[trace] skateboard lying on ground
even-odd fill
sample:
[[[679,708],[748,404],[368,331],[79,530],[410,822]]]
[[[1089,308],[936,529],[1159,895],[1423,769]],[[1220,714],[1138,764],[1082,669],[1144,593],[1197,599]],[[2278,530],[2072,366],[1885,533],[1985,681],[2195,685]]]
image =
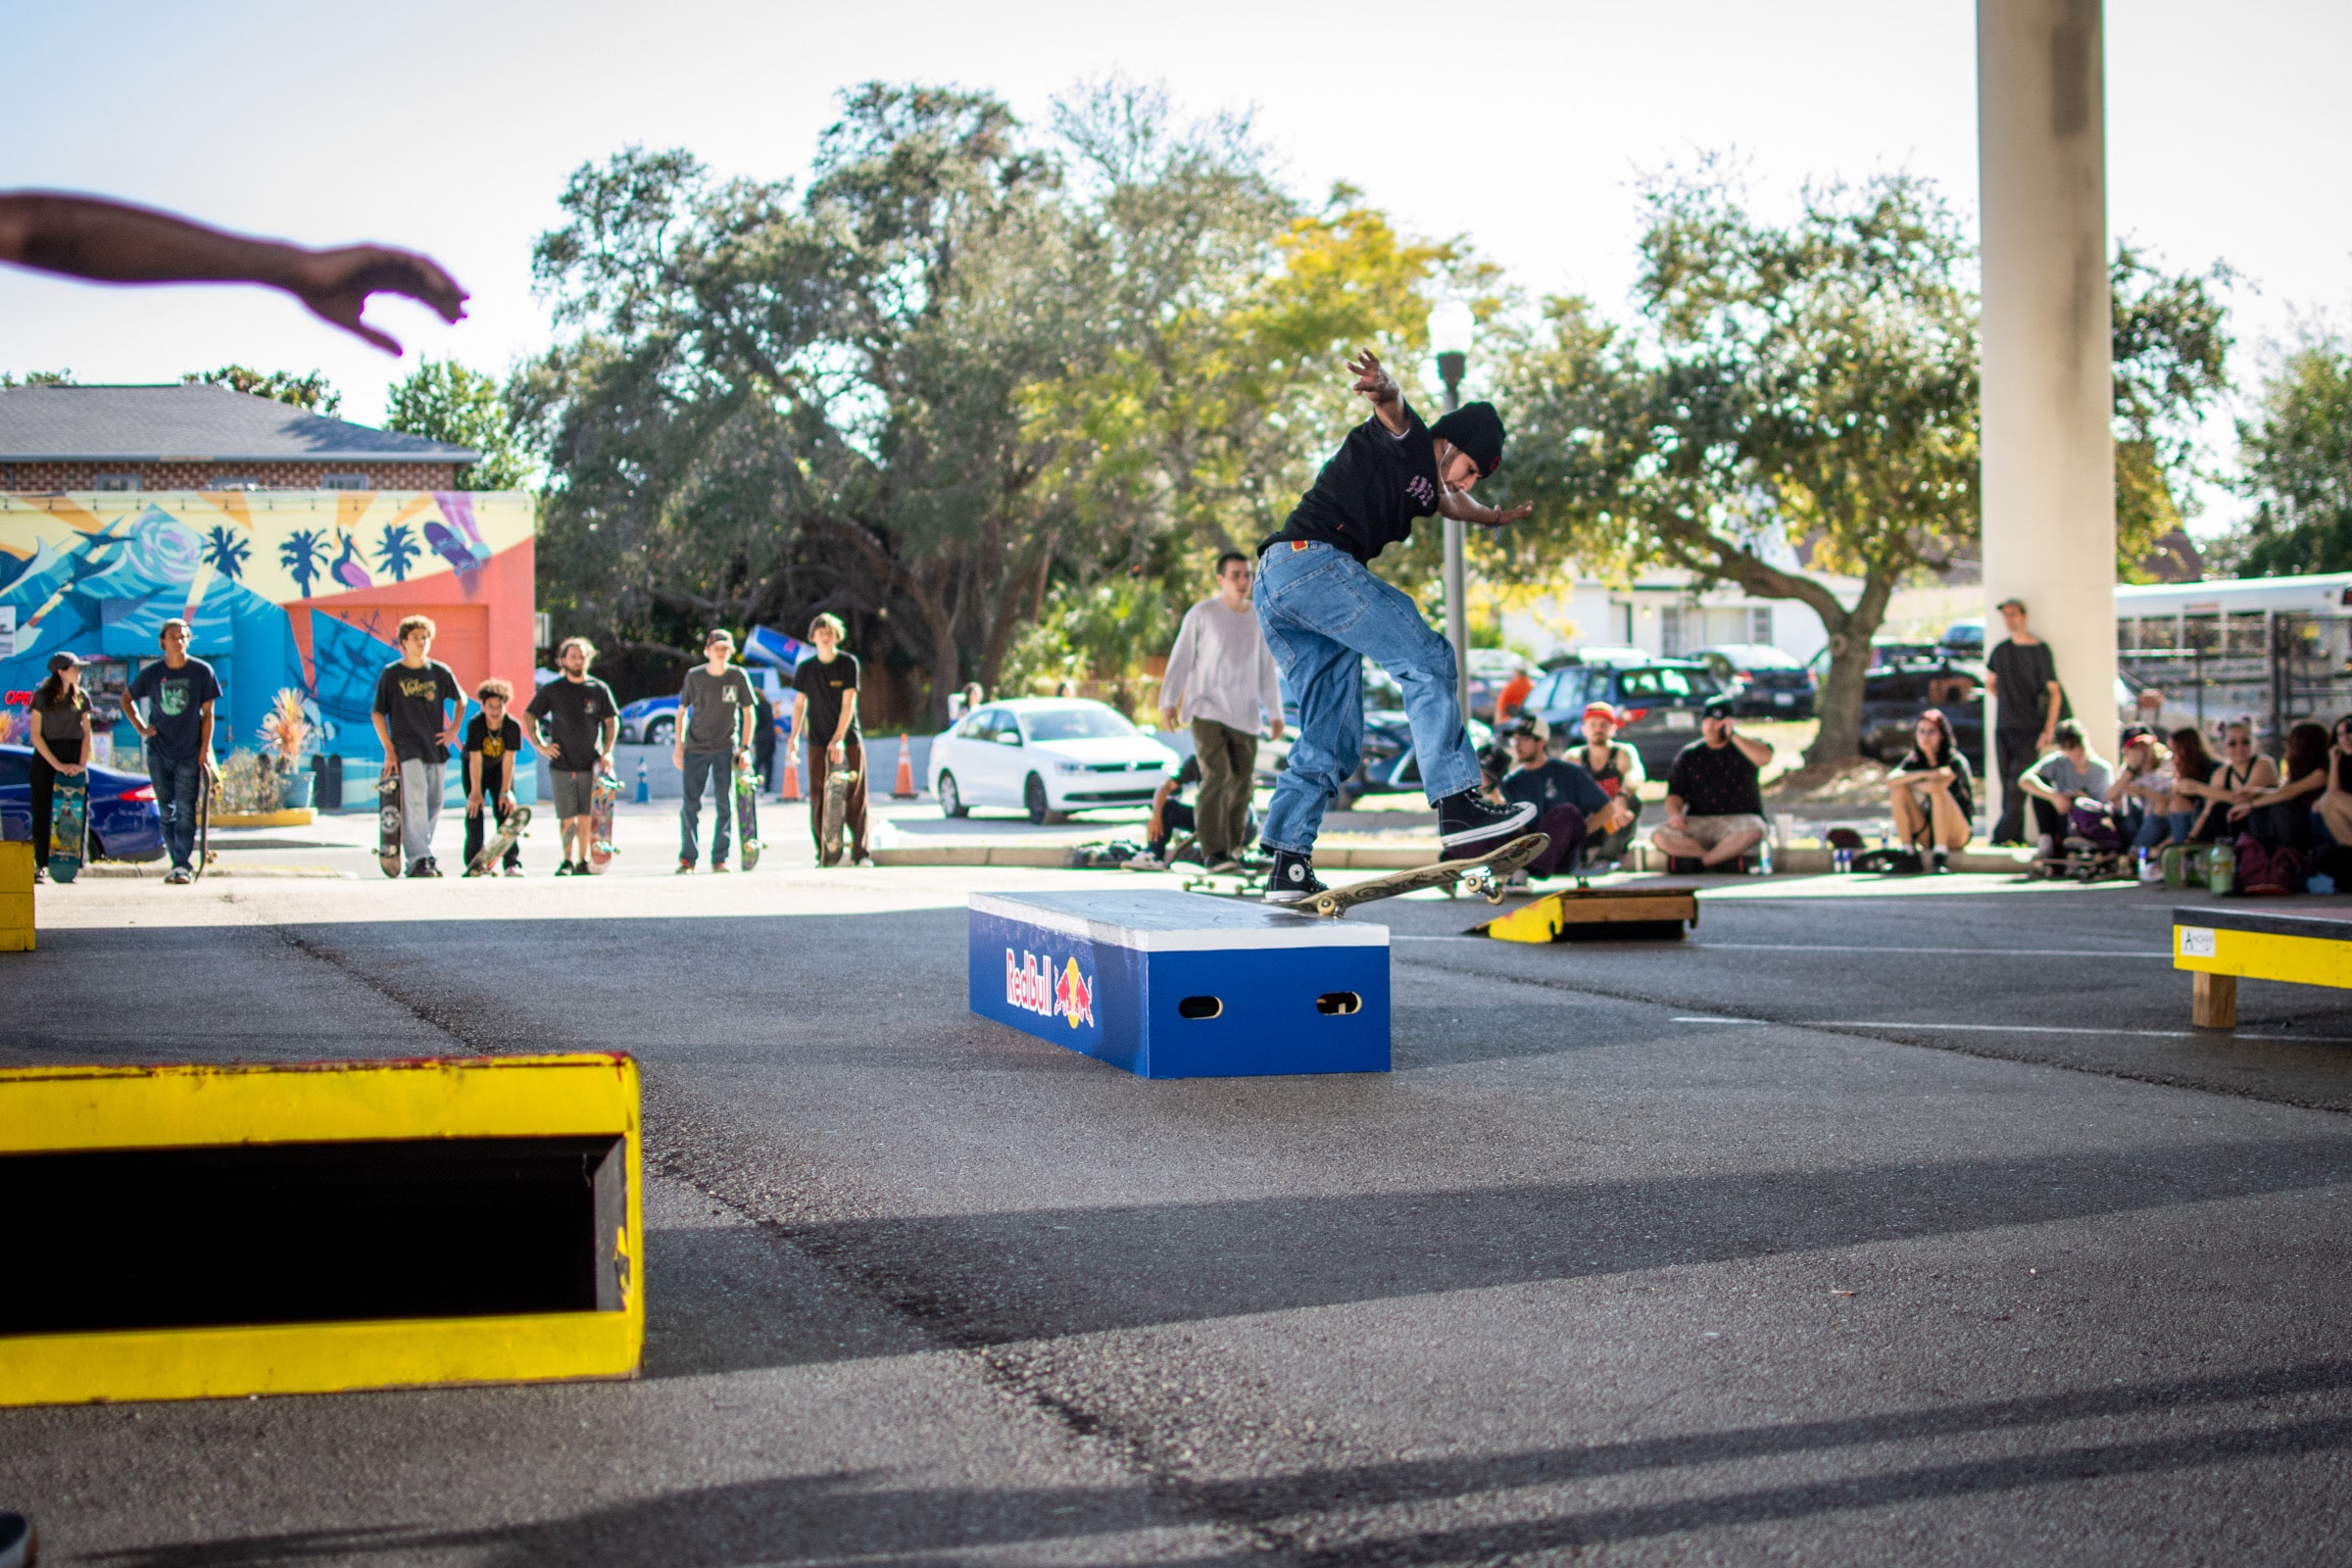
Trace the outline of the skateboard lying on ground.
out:
[[[742,870],[748,872],[756,868],[762,847],[758,835],[757,803],[761,781],[749,758],[739,756],[735,763],[733,777],[736,810],[736,826],[739,839],[738,859]]]
[[[591,794],[590,865],[593,874],[604,874],[617,851],[612,843],[615,808],[620,790],[618,778],[609,771],[599,771],[594,781]]]
[[[843,841],[846,832],[847,807],[850,789],[862,786],[862,772],[858,770],[837,769],[828,773],[821,806],[818,863],[826,867],[840,864],[848,847]]]
[[[1505,878],[1535,860],[1549,846],[1549,836],[1540,833],[1519,837],[1483,857],[1444,861],[1391,873],[1348,886],[1334,888],[1287,907],[1335,919],[1355,906],[1422,889],[1443,886],[1450,890],[1458,883],[1492,903],[1501,903]]]
[[[487,875],[524,834],[532,818],[531,808],[526,806],[516,806],[511,809],[498,831],[467,864],[467,875]]]
[[[71,883],[76,878],[85,860],[88,788],[86,772],[78,774],[57,774],[53,786],[50,854],[46,864],[49,877],[57,883]]]
[[[405,869],[403,858],[404,803],[400,769],[396,760],[387,760],[387,764],[379,778],[378,791],[378,865],[387,877],[400,877]]]

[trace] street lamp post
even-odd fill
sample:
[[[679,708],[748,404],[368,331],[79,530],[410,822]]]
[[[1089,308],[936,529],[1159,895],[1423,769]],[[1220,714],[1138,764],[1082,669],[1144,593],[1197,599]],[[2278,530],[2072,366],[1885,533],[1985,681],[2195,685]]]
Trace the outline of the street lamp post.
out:
[[[1447,637],[1457,662],[1456,691],[1457,703],[1466,723],[1469,717],[1469,679],[1466,564],[1466,524],[1458,518],[1445,517],[1444,524],[1444,585]],[[1466,371],[1469,347],[1475,324],[1470,308],[1458,301],[1446,301],[1431,312],[1430,328],[1437,368],[1444,388],[1445,412],[1451,413],[1459,407],[1459,387]]]

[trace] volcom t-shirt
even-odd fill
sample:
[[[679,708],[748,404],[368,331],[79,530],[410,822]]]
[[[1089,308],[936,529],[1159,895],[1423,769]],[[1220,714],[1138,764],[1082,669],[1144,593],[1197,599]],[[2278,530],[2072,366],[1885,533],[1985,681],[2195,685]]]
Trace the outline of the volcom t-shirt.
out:
[[[147,702],[146,718],[155,735],[146,744],[159,755],[178,762],[198,760],[203,748],[203,706],[221,697],[222,690],[210,663],[190,657],[175,670],[160,660],[140,671],[127,689],[126,701],[133,704]]]
[[[610,687],[592,675],[575,682],[565,675],[539,686],[526,710],[530,714],[544,719],[555,748],[549,761],[553,770],[580,772],[592,770],[605,721],[617,715],[617,705]]]
[[[1700,740],[1686,747],[1677,757],[1669,773],[1668,792],[1682,801],[1685,813],[1691,816],[1763,815],[1758,767],[1737,745],[1729,742],[1717,749]]]
[[[1540,816],[1562,805],[1573,806],[1588,817],[1605,808],[1610,798],[1584,767],[1564,760],[1554,759],[1533,766],[1516,769],[1504,777],[1497,788],[1505,799],[1516,804],[1534,804]]]
[[[855,657],[839,652],[831,662],[825,662],[812,655],[802,660],[793,678],[796,690],[807,698],[807,740],[811,747],[828,747],[835,741],[835,732],[848,693],[857,689],[858,682],[858,665]],[[844,743],[859,741],[861,737],[854,714],[848,729],[840,738]]]
[[[685,750],[699,753],[733,752],[742,729],[742,711],[757,708],[758,698],[746,671],[731,666],[721,675],[713,676],[705,664],[687,671],[680,695],[680,705],[687,712],[687,726],[684,738]]]
[[[1408,540],[1415,519],[1435,514],[1441,497],[1433,437],[1418,416],[1405,405],[1406,430],[1395,436],[1374,416],[1355,427],[1326,464],[1282,529],[1259,548],[1260,555],[1284,542],[1321,542],[1344,549],[1360,562],[1370,563],[1388,545]]]
[[[463,737],[463,751],[470,758],[477,754],[482,760],[479,773],[482,790],[492,793],[506,783],[506,761],[518,754],[523,738],[519,723],[510,714],[503,717],[496,733],[490,731],[484,714],[477,710],[468,721]]]
[[[395,755],[401,761],[446,762],[449,754],[439,737],[446,718],[444,704],[455,699],[463,708],[463,692],[449,666],[430,659],[415,669],[398,661],[386,666],[379,678],[372,710],[385,716]]]

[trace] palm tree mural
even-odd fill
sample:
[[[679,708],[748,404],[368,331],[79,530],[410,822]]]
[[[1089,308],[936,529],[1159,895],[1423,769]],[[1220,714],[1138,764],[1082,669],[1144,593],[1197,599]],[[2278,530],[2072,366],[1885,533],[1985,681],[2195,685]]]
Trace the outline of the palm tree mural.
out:
[[[203,559],[223,576],[233,581],[239,580],[250,554],[250,545],[224,525],[215,525],[208,532],[203,547]]]
[[[389,523],[384,526],[375,558],[379,567],[388,572],[395,582],[405,581],[410,565],[419,555],[420,551],[412,529],[404,523]]]
[[[295,529],[280,547],[280,562],[294,580],[301,598],[312,598],[312,585],[323,564],[326,552],[321,535],[317,529]]]

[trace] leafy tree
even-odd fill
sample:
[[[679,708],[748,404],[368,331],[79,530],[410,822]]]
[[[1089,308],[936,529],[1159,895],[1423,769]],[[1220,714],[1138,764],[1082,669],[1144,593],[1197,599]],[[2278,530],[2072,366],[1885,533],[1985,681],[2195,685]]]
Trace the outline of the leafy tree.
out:
[[[216,524],[209,529],[202,548],[203,559],[221,574],[233,581],[239,580],[251,551],[250,543],[225,525]]]
[[[241,393],[275,400],[330,418],[339,416],[340,395],[318,370],[301,376],[289,371],[264,371],[233,364],[209,371],[183,373],[181,383],[222,386]]]
[[[501,384],[491,376],[470,369],[453,360],[424,359],[411,375],[394,386],[388,394],[386,427],[399,432],[466,447],[483,454],[481,462],[461,468],[456,478],[460,488],[470,490],[519,489],[528,483],[531,466]]]
[[[325,563],[326,553],[323,538],[318,529],[301,528],[293,531],[280,545],[280,563],[293,578],[301,598],[311,598],[311,585]]]
[[[2144,576],[2141,564],[2158,549],[2160,540],[2183,525],[2183,482],[2195,476],[2196,423],[2210,404],[2229,390],[2227,360],[2231,347],[2223,293],[2233,277],[2227,266],[2217,264],[2202,274],[2165,275],[2129,242],[2119,242],[2110,268],[2118,572],[2127,581]]]
[[[2308,327],[2265,380],[2255,417],[2238,422],[2243,493],[2258,504],[2236,539],[2240,570],[2253,576],[2352,570],[2352,345],[2341,334]]]
[[[48,371],[31,371],[19,375],[7,372],[0,372],[0,388],[51,386],[73,386],[77,384],[70,368]]]

